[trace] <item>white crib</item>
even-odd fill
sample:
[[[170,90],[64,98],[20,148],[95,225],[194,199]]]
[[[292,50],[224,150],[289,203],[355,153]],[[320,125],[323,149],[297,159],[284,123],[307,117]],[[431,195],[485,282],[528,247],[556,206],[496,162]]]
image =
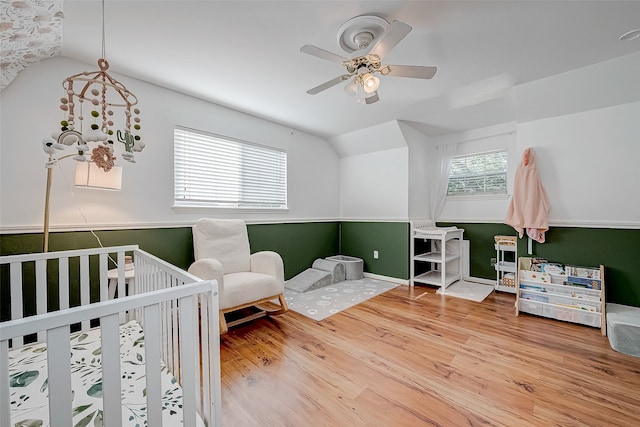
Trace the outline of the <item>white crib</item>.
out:
[[[139,423],[149,425],[221,426],[220,367],[217,282],[204,281],[141,250],[136,246],[115,247],[7,256],[0,257],[0,281],[10,280],[0,297],[5,300],[1,307],[6,310],[6,298],[10,299],[10,316],[3,312],[2,318],[8,320],[0,323],[0,426],[11,426],[24,420],[33,421],[32,412],[26,411],[24,390],[32,386],[33,377],[39,375],[38,388],[46,391],[39,411],[49,413],[42,425],[73,426],[79,419],[108,427]],[[109,258],[118,262],[117,297],[109,300],[108,285]],[[133,254],[135,278],[125,284],[125,254]],[[92,375],[98,378],[86,393],[73,389]],[[41,375],[32,367],[39,358],[46,358],[45,374]],[[131,406],[127,406],[128,395],[145,401]],[[101,373],[87,372],[85,367],[98,364]],[[27,363],[28,368],[16,368],[15,360]],[[78,366],[83,366],[81,379],[77,379]],[[139,337],[132,343],[125,341],[128,336]],[[35,307],[34,312],[24,312],[23,307]],[[94,340],[97,348],[88,352]],[[91,399],[87,405],[79,399]],[[123,358],[135,355],[132,361]],[[14,418],[19,411],[22,419]]]

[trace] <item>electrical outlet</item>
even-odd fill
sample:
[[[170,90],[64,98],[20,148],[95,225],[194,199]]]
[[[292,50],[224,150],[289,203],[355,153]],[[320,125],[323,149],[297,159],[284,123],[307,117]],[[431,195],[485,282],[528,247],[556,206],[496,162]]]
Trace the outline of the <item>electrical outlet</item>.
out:
[[[375,251],[374,249],[373,254],[374,259],[378,259],[379,255],[378,251],[376,249]]]
[[[492,267],[496,265],[497,262],[496,258],[491,258],[490,260],[490,264]]]

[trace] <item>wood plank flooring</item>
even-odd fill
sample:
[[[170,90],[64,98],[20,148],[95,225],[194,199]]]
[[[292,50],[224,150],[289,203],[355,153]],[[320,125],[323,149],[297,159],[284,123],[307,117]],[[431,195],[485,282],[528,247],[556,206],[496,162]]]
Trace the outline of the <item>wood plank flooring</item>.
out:
[[[261,319],[232,329],[221,340],[223,419],[225,427],[249,426],[549,426],[640,426],[640,358],[615,352],[597,329],[524,314],[516,317],[514,313],[515,295],[494,292],[481,303],[435,294],[431,288],[401,286],[322,321],[317,322],[292,311],[280,316]]]

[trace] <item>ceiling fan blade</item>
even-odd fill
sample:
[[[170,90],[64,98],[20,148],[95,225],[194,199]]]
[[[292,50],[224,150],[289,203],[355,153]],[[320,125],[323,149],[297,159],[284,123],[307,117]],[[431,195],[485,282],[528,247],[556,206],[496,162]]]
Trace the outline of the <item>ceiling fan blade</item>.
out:
[[[308,90],[307,93],[313,95],[317,94],[323,91],[336,85],[341,82],[346,80],[352,76],[348,74],[346,74],[337,77],[326,82],[320,85]]]
[[[384,75],[388,75],[401,77],[405,77],[425,79],[431,79],[435,75],[437,71],[437,67],[423,66],[417,66],[395,65],[387,65],[380,71]]]
[[[370,94],[365,98],[365,103],[368,105],[379,101],[379,97],[377,91]]]
[[[312,56],[342,65],[343,65],[345,61],[348,63],[349,59],[333,53],[312,45],[305,45],[300,48],[300,52],[308,54]]]
[[[412,27],[401,21],[394,20],[384,32],[375,40],[368,53],[377,55],[381,59],[406,36],[412,29]]]

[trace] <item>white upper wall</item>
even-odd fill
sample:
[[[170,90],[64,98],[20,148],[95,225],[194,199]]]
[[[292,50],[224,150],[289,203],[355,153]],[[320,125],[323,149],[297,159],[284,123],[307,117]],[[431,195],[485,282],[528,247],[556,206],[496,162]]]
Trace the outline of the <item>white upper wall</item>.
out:
[[[340,193],[341,219],[348,220],[408,220],[408,147],[400,148],[341,158],[340,163],[341,188]]]
[[[409,150],[408,155],[409,182],[408,185],[408,213],[409,219],[429,219],[431,210],[430,202],[431,198],[431,188],[430,186],[435,153],[434,145],[427,136],[410,125],[400,120],[399,125]]]
[[[637,163],[640,158],[640,102],[627,104],[520,124],[518,128],[518,150],[520,154],[526,147],[533,147],[536,153],[537,165],[551,204],[549,219],[551,224],[575,226],[640,227],[640,200],[638,188],[640,181],[640,168]]]
[[[406,144],[398,126],[398,122],[394,120],[377,125],[330,138],[329,141],[341,158],[351,156],[406,147]]]
[[[87,224],[95,228],[106,227],[159,226],[192,223],[200,217],[239,217],[249,220],[283,221],[303,219],[335,220],[339,214],[339,159],[331,146],[325,139],[146,83],[114,74],[117,79],[123,83],[138,97],[141,114],[142,135],[147,145],[144,151],[136,156],[137,164],[123,163],[123,190],[115,192],[75,189],[72,185],[75,163],[72,159],[63,160],[54,168],[51,198],[51,229],[76,229]],[[221,210],[205,210],[185,213],[172,209],[173,193],[173,129],[176,124],[283,149],[288,152],[288,212],[232,212]],[[97,67],[61,58],[55,58],[31,65],[0,93],[1,114],[0,173],[0,232],[42,230],[45,193],[47,155],[43,152],[41,142],[43,138],[60,129],[59,123],[63,116],[58,107],[60,97],[64,95],[61,83],[66,76]]]
[[[499,126],[434,139],[436,144],[458,142],[458,155],[504,148],[509,149],[509,195],[514,174],[525,148],[532,147],[536,151],[538,167],[552,206],[548,217],[551,225],[606,227],[640,227],[640,200],[635,196],[640,176],[637,160],[640,150],[638,139],[640,132],[640,85],[636,82],[640,72],[640,54],[634,54],[515,87],[518,122],[512,134]],[[447,200],[441,220],[456,222],[503,222],[509,202],[508,198],[479,197],[453,198]]]
[[[54,171],[51,220],[52,228],[78,228],[87,223],[97,228],[111,226],[159,226],[191,223],[201,216],[242,217],[248,220],[284,221],[301,219],[400,220],[423,217],[428,210],[428,169],[431,165],[434,144],[459,143],[458,155],[502,148],[508,149],[510,183],[524,148],[535,148],[542,178],[551,199],[550,224],[555,225],[640,227],[640,207],[635,186],[640,180],[638,136],[640,132],[640,85],[634,85],[640,58],[637,54],[516,87],[518,124],[510,123],[430,139],[406,123],[393,121],[327,140],[133,79],[119,77],[140,99],[143,133],[147,146],[135,165],[125,164],[123,190],[115,193],[73,189],[71,185],[74,161],[63,161]],[[289,157],[289,213],[207,211],[184,213],[172,209],[173,179],[173,125],[181,125],[286,149]],[[0,231],[41,230],[44,204],[46,154],[41,150],[41,139],[58,129],[61,117],[57,104],[62,92],[60,83],[67,75],[96,68],[58,57],[29,67],[0,93],[2,109],[0,136]],[[439,221],[464,222],[503,222],[509,198],[457,198],[448,200]],[[628,90],[629,103],[611,106],[608,91],[618,93]]]
[[[524,150],[530,147],[535,150],[538,168],[551,205],[548,217],[550,225],[600,227],[640,227],[640,199],[636,196],[640,173],[637,163],[640,153],[638,138],[640,134],[640,102],[636,102],[578,113],[543,119],[518,124],[515,132],[501,133],[498,128],[486,129],[488,135],[474,139],[459,135],[458,155],[504,148],[508,150],[508,175],[510,196],[514,175]],[[504,222],[510,197],[477,197],[451,197],[447,199],[440,221],[453,222]],[[448,143],[456,139],[452,136],[447,136]]]
[[[331,139],[332,143],[340,155],[340,217],[346,220],[407,220],[409,205],[409,177],[411,169],[409,165],[409,149],[399,123],[396,120]]]

